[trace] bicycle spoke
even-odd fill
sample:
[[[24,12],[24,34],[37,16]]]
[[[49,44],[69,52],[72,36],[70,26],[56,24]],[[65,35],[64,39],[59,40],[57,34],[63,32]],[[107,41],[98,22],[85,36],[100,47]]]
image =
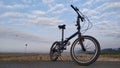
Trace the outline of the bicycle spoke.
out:
[[[71,48],[71,55],[72,57],[77,63],[82,64],[89,64],[94,62],[97,58],[99,54],[99,50],[97,50],[101,48],[97,47],[100,45],[98,44],[97,44],[96,40],[91,37],[87,36],[84,37],[84,42],[82,42],[82,44],[86,50],[87,51],[83,51],[82,48],[81,43],[80,45],[79,40],[76,40],[73,44]]]

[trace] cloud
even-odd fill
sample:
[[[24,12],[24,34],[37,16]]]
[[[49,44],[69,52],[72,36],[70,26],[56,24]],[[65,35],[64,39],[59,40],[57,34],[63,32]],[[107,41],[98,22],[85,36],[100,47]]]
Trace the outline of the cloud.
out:
[[[30,4],[34,2],[36,0],[22,0],[23,4],[24,3]]]
[[[120,6],[118,4],[120,3],[115,1],[110,2],[112,1],[102,1],[104,3],[102,3],[96,7],[94,8],[89,8],[91,7],[85,8],[84,7],[82,13],[83,11],[85,15],[86,14],[89,18],[89,19],[94,20],[92,21],[96,23],[103,20],[117,20],[119,17],[118,13],[119,15],[120,12],[119,8]],[[96,2],[96,4],[101,1],[98,0]],[[95,4],[94,3],[94,5],[95,5]],[[115,11],[114,12],[114,10],[115,10]]]
[[[28,7],[28,5],[20,4],[14,4],[10,5],[0,4],[0,8],[3,9],[13,9],[24,8]]]
[[[104,20],[102,19],[107,19],[111,16],[116,16],[113,18],[117,18],[119,16],[117,12],[112,12],[114,11],[110,12],[107,12],[101,13],[94,15],[91,16],[92,19],[100,20],[100,19]],[[109,20],[111,20],[110,18]]]
[[[51,13],[56,14],[60,14],[68,10],[65,8],[61,8],[63,9],[59,9]]]
[[[45,12],[38,10],[40,11],[36,10],[38,11],[34,11],[30,13],[26,13],[14,12],[7,12],[0,15],[1,20],[2,18],[4,18],[8,19],[6,23],[5,24],[8,22],[12,24],[12,23],[15,24],[15,23],[20,25],[23,24],[21,25],[34,24],[48,26],[53,26],[57,24],[58,23],[60,23],[64,21],[54,17],[48,17],[40,16],[46,13]],[[0,21],[0,23],[1,22],[3,21]]]
[[[59,20],[59,19],[53,17],[49,18],[45,17],[40,17],[33,19],[29,20],[29,22],[33,24],[37,24],[40,25],[38,24],[48,26],[54,26],[58,24],[56,23],[60,23],[64,21],[63,20]]]
[[[110,9],[119,8],[120,8],[120,2],[106,2],[96,8],[96,10],[103,11]]]
[[[20,0],[21,3],[25,5],[28,5],[28,8],[41,6],[42,2],[42,0]]]
[[[83,12],[88,16],[92,16],[98,14],[100,14],[100,12],[93,9],[84,8],[82,11]]]
[[[0,14],[0,18],[2,19],[6,19],[5,24],[9,23],[8,22],[12,24],[13,23],[15,25],[19,25],[32,24],[43,25],[52,26],[57,24],[58,23],[62,22],[64,21],[60,19],[57,17],[56,19],[56,15],[53,14],[59,14],[64,13],[67,9],[63,4],[59,4],[51,5],[49,3],[49,9],[47,11],[39,10],[35,10],[28,12],[24,11],[26,12],[19,12],[12,10],[14,11],[7,12],[7,11]],[[26,3],[24,4],[16,4],[18,3],[14,4],[16,3],[9,5],[3,4],[5,3],[0,4],[0,8],[4,9],[3,8],[9,9],[7,8],[12,9],[23,8],[28,7],[28,8],[31,6],[26,4],[27,2],[28,1],[28,3],[36,2],[33,0],[29,0],[29,1],[27,0],[22,0],[23,3]],[[45,2],[52,2],[55,0],[42,0]],[[50,14],[52,15],[51,17],[48,15],[46,14]],[[1,24],[3,24],[2,20],[1,22],[0,20]]]
[[[1,21],[0,20],[0,25],[2,25],[6,22]]]
[[[120,26],[119,22],[120,20],[119,21],[120,15],[119,17],[120,9],[119,11],[120,6],[120,2],[112,1],[102,1],[99,5],[93,8],[89,7],[87,8],[85,7],[82,12],[84,12],[92,22],[93,23],[93,27],[91,31],[91,32],[88,33],[92,34],[92,32],[94,36],[95,35],[98,37],[103,36],[101,37],[116,39],[120,39],[120,29],[119,25]],[[95,5],[102,0],[98,0],[94,2],[93,1],[94,5]],[[86,6],[90,4],[91,1],[92,3],[92,0],[91,0],[87,3],[89,4],[84,5]]]
[[[71,3],[75,3],[79,1],[80,0],[70,0]]]
[[[85,6],[90,5],[95,1],[93,0],[89,0],[85,2],[84,5]]]
[[[103,10],[109,9],[112,8],[120,8],[120,2],[112,2],[114,3],[109,3],[109,4],[104,6]]]
[[[62,13],[68,9],[66,8],[65,7],[63,4],[56,4],[54,5],[49,5],[50,8],[47,12],[47,13],[51,13],[55,14]]]
[[[120,7],[120,2],[117,2],[117,1],[103,1],[103,0],[95,0],[94,2],[93,0],[90,0],[86,2],[86,5],[85,4],[83,4],[84,5],[87,6],[87,3],[89,5],[91,4],[94,3],[94,5],[97,5],[98,2],[104,2],[99,5],[95,8],[88,7],[88,8],[83,8],[83,11],[87,16],[89,16],[89,18],[93,19],[93,20],[98,19],[98,20],[102,18],[105,18],[105,19],[108,18],[108,16],[110,16],[110,13],[111,15],[117,15],[118,16],[117,13],[119,13],[119,9],[118,9]],[[116,10],[115,12],[114,10]],[[105,17],[107,17],[105,18]]]
[[[116,21],[112,21],[108,20],[106,21],[100,21],[100,23],[97,23],[94,25],[96,30],[95,29],[95,33],[97,33],[103,36],[109,37],[118,38],[120,39],[120,28],[118,24],[120,23]]]
[[[64,5],[62,4],[57,4],[55,5],[49,5],[50,9],[49,8],[48,12],[51,12],[57,9],[58,8],[64,7]]]
[[[15,12],[6,12],[2,14],[1,13],[0,18],[11,17],[22,17],[26,15],[25,13]]]
[[[53,0],[42,0],[44,4],[45,3],[50,3],[55,1]]]
[[[29,33],[17,30],[9,28],[0,28],[0,38],[9,39],[17,40],[22,41],[36,42],[37,42],[41,43],[39,42],[43,43],[46,42],[47,44],[48,40],[38,36],[33,35]]]
[[[39,10],[36,10],[32,11],[33,14],[38,15],[42,15],[46,14],[46,12]]]

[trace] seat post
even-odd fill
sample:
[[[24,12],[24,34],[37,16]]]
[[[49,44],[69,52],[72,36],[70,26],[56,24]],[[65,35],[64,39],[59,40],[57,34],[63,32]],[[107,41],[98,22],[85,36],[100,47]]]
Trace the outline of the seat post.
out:
[[[62,29],[62,37],[61,41],[64,41],[64,29]]]
[[[62,38],[61,40],[63,43],[64,39],[64,30],[66,25],[64,23],[63,25],[59,25],[58,28],[61,29],[62,29]]]

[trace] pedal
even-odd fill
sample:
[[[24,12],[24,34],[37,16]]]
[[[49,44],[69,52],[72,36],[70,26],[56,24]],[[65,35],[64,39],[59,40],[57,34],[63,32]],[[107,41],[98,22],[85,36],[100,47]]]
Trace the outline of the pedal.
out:
[[[66,50],[66,48],[64,47],[62,47],[61,50]]]

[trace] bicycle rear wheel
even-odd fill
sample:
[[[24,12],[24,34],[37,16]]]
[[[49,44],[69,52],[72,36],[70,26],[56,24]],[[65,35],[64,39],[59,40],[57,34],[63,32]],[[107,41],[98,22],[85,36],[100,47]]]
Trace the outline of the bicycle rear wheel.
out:
[[[57,42],[54,42],[50,49],[50,60],[52,61],[56,61],[58,59],[59,55],[59,42],[55,41]]]
[[[90,36],[83,36],[79,39],[76,39],[73,43],[71,47],[71,51],[70,49],[71,53],[71,56],[74,61],[81,65],[85,65],[83,66],[89,65],[96,61],[100,54],[100,45],[98,41],[94,38]],[[83,50],[82,45],[84,46],[85,50]]]

